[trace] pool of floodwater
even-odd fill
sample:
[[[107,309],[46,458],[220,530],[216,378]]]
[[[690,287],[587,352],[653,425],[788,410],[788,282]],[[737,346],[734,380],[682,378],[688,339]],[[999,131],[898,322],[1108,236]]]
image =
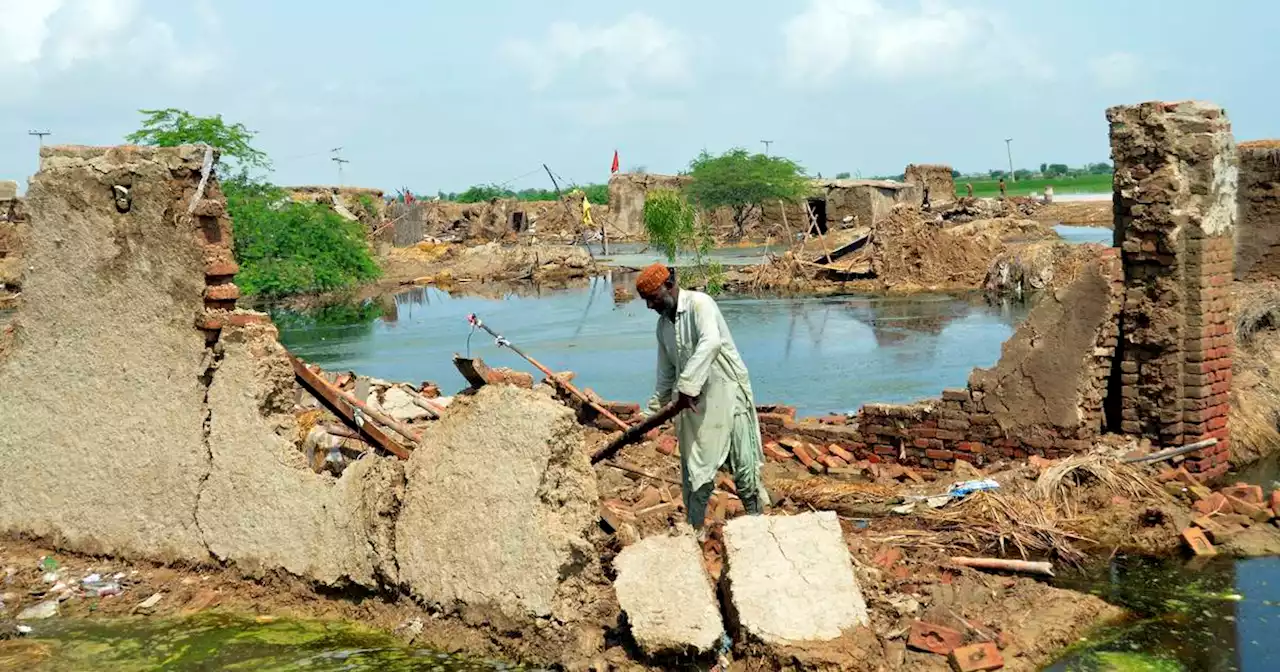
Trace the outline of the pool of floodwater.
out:
[[[605,256],[599,245],[591,245],[592,251],[601,262],[609,266],[620,267],[640,268],[666,259],[656,249],[644,243],[616,243],[610,245],[609,254]],[[769,253],[780,253],[784,247],[776,245],[716,248],[710,252],[710,258],[725,266],[743,266],[764,263]],[[1066,242],[1078,244],[1087,243],[1098,243],[1110,245],[1112,241],[1112,231],[1107,228],[1079,226],[1057,225],[1053,227]],[[691,253],[683,253],[676,258],[675,265],[680,266],[693,265],[695,256]]]
[[[1280,576],[1280,557],[1237,559],[1218,556],[1204,563],[1166,558],[1160,559],[1117,556],[1108,564],[1091,573],[1061,578],[1057,585],[1093,594],[1133,611],[1134,619],[1093,632],[1046,669],[1054,672],[1150,670],[1160,672],[1259,672],[1280,670]]]
[[[363,306],[338,306],[308,314],[277,311],[274,315],[283,343],[297,356],[331,370],[350,370],[387,380],[434,381],[447,391],[466,387],[451,361],[455,352],[482,357],[488,364],[532,371],[532,367],[482,332],[472,333],[465,317],[472,313],[553,371],[576,371],[576,383],[612,400],[644,401],[653,391],[656,363],[655,316],[638,298],[617,305],[612,298],[615,283],[632,284],[634,276],[615,272],[576,288],[523,295],[512,293],[498,299],[450,293],[431,287],[416,288]],[[857,296],[788,299],[721,297],[718,302],[750,372],[758,403],[788,402],[807,416],[850,411],[869,401],[906,402],[939,394],[943,388],[964,386],[973,367],[994,365],[1003,344],[1029,309],[1023,304],[990,305],[980,296],[919,295],[907,297]]]
[[[392,636],[350,623],[279,620],[263,623],[253,619],[221,614],[204,614],[179,621],[121,618],[99,621],[56,619],[32,622],[33,633],[23,638],[0,642],[0,668],[5,670],[133,672],[143,670],[163,670],[346,671],[401,671],[434,670],[446,672],[510,670],[526,669],[502,662],[459,657],[433,651],[408,647]]]

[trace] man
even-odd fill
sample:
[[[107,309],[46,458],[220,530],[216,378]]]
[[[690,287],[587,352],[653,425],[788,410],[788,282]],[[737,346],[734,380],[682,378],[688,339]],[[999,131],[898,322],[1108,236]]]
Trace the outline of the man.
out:
[[[682,495],[689,523],[704,536],[703,525],[717,470],[726,464],[731,472],[739,496],[748,514],[759,515],[769,502],[759,476],[763,462],[761,437],[748,373],[715,300],[703,293],[677,287],[674,272],[663,264],[654,264],[645,269],[636,280],[637,292],[659,316],[656,331],[658,346],[657,383],[647,409],[655,413],[674,399],[681,411],[675,418],[682,470]]]

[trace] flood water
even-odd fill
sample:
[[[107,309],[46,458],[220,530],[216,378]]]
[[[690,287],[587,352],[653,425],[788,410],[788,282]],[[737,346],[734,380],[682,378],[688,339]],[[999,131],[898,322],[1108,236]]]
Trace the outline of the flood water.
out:
[[[1102,568],[1083,576],[1067,577],[1058,581],[1059,586],[1091,593],[1135,612],[1132,621],[1101,629],[1046,669],[1057,672],[1131,670],[1218,672],[1262,672],[1280,669],[1280,557],[1235,559],[1219,556],[1204,563],[1172,559],[1118,557]]]
[[[433,670],[447,672],[510,670],[527,669],[501,662],[464,658],[406,646],[391,635],[347,623],[280,620],[265,623],[246,617],[212,613],[171,621],[140,618],[121,618],[104,621],[57,619],[32,622],[33,633],[20,639],[0,643],[0,670],[133,672],[144,670],[364,671]]]
[[[533,371],[531,366],[482,332],[472,333],[466,319],[471,312],[552,371],[576,371],[575,382],[613,400],[644,401],[653,391],[656,362],[655,315],[638,299],[615,305],[612,288],[618,282],[631,286],[634,275],[613,274],[596,278],[577,288],[524,295],[510,294],[498,299],[448,293],[433,287],[417,288],[362,307],[343,306],[312,314],[276,312],[282,342],[298,357],[331,370],[350,370],[388,380],[420,382],[430,380],[449,392],[467,386],[451,362],[454,352],[479,356],[490,365]],[[758,403],[790,403],[807,416],[850,411],[869,401],[906,402],[939,394],[943,388],[964,386],[973,367],[994,365],[1002,345],[1028,310],[1021,304],[990,305],[980,296],[921,295],[908,297],[859,296],[799,299],[724,297],[718,303],[749,369]]]

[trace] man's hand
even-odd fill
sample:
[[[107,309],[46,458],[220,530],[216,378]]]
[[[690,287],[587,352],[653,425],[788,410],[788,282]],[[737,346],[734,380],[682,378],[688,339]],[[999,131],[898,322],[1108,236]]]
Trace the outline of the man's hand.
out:
[[[687,395],[683,393],[679,393],[677,399],[677,407],[680,411],[689,410],[695,410],[700,398]]]

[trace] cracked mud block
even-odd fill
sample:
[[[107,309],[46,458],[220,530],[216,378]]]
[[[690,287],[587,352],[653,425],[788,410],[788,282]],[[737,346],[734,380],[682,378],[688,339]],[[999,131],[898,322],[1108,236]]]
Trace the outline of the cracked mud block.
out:
[[[740,633],[772,645],[832,640],[859,626],[868,624],[868,612],[841,530],[837,516],[834,512],[818,512],[791,516],[746,516],[730,521],[725,528],[727,575],[731,619],[735,621]]]
[[[619,603],[626,614],[634,640],[649,655],[710,652],[724,633],[719,605],[706,572],[699,544],[691,534],[682,535],[651,537],[625,548],[615,559],[613,565],[617,573],[614,585]]]
[[[27,271],[12,345],[0,364],[0,530],[61,538],[65,546],[76,550],[165,559],[203,560],[209,558],[195,522],[197,490],[209,467],[203,425],[205,340],[192,324],[203,305],[204,274],[203,251],[193,230],[179,222],[196,184],[204,150],[197,148],[121,148],[45,147],[25,201],[31,225],[23,247]],[[113,196],[115,186],[126,186],[132,195],[129,210],[120,213]]]
[[[984,409],[1006,433],[1036,427],[1073,431],[1083,427],[1095,434],[1101,430],[1102,406],[1116,340],[1116,322],[1120,310],[1121,286],[1114,281],[1121,272],[1114,258],[1103,258],[1083,265],[1077,278],[1064,288],[1044,296],[1003,346],[1000,361],[991,369],[977,369],[971,375],[971,388],[985,391]]]
[[[277,341],[273,325],[252,325],[242,328],[225,328],[215,348],[221,352],[213,372],[208,397],[211,471],[200,492],[197,521],[212,553],[220,560],[234,562],[240,569],[253,573],[276,567],[330,586],[350,582],[369,587],[396,581],[393,548],[394,522],[404,488],[403,465],[394,458],[367,457],[353,463],[339,478],[313,473],[288,436],[297,430],[290,412],[294,393],[294,373],[283,347]]]
[[[443,419],[429,427],[406,466],[407,489],[396,527],[395,541],[400,580],[419,599],[448,611],[469,607],[496,609],[508,618],[553,617],[566,622],[582,614],[582,584],[599,569],[597,553],[586,537],[596,524],[599,503],[596,480],[583,447],[583,434],[571,411],[545,393],[504,385],[485,385],[473,396],[456,399]]]

